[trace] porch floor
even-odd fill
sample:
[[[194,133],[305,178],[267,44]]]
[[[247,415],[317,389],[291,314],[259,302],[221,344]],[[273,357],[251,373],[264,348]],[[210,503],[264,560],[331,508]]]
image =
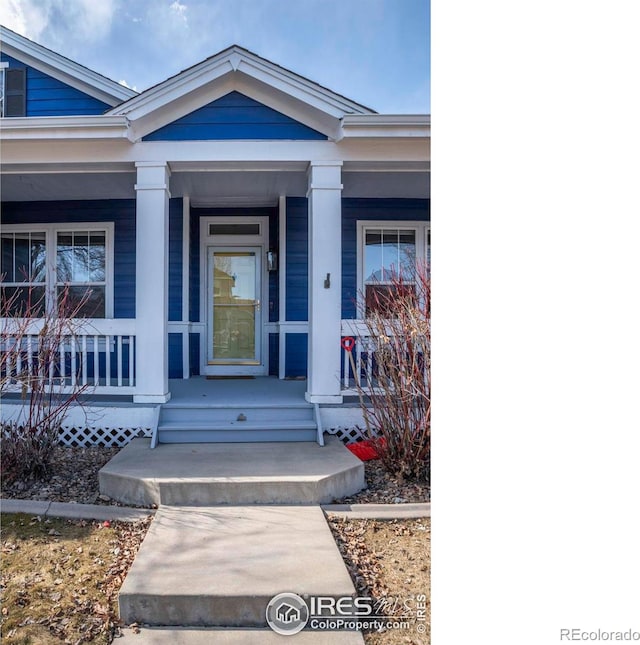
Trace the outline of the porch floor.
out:
[[[149,439],[134,439],[99,471],[100,492],[121,502],[148,506],[152,504],[199,506],[227,504],[312,504],[327,503],[344,496],[352,494],[364,488],[364,465],[336,437],[329,437],[324,448],[313,442],[248,443],[178,443],[162,444],[151,450]]]
[[[287,406],[298,403],[308,405],[305,400],[306,380],[282,380],[275,377],[257,377],[253,379],[209,379],[203,376],[195,376],[188,379],[170,379],[168,384],[172,399],[165,405],[191,405],[205,404],[209,407],[242,405],[267,406]]]

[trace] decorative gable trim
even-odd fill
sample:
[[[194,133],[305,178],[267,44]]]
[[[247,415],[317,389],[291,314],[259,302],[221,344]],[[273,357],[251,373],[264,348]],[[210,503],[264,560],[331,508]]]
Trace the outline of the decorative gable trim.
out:
[[[114,115],[126,115],[132,124],[136,140],[184,116],[233,91],[239,92],[320,132],[333,139],[340,138],[340,120],[346,114],[376,114],[372,110],[260,57],[236,45],[170,78],[107,112]]]
[[[0,25],[0,38],[2,45],[2,51],[27,65],[35,68],[86,94],[112,106],[137,96],[137,92],[122,85],[50,50]]]

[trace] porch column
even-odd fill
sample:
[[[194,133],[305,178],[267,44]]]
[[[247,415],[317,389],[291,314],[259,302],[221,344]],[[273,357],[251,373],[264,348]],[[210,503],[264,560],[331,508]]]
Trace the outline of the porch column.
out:
[[[340,380],[341,295],[341,161],[311,161],[308,174],[308,235],[309,241],[308,262],[309,317],[307,401],[314,403],[342,403]]]
[[[168,384],[168,278],[169,182],[170,172],[166,162],[137,162],[136,205],[136,392],[133,402],[148,403],[164,403],[170,399]]]

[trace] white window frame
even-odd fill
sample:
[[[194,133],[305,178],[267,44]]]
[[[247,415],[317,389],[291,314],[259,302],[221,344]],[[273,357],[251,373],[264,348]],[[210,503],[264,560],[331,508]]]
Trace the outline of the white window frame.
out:
[[[25,232],[44,232],[46,241],[46,278],[43,284],[45,287],[47,307],[51,307],[52,303],[56,302],[57,292],[56,265],[57,261],[57,233],[74,232],[105,232],[105,314],[104,319],[112,319],[114,306],[114,222],[88,222],[70,223],[58,222],[56,223],[42,223],[3,225],[2,232],[10,233]],[[16,284],[8,282],[6,286]]]
[[[357,220],[357,279],[356,283],[357,295],[357,304],[356,319],[360,319],[364,310],[364,294],[365,290],[364,277],[365,244],[366,238],[366,231],[370,229],[381,230],[411,230],[415,232],[416,250],[416,261],[425,261],[428,256],[427,247],[429,237],[427,233],[430,229],[430,222],[411,220],[385,220],[381,221],[371,220]]]
[[[4,111],[6,99],[5,92],[5,80],[6,76],[5,71],[9,66],[9,62],[0,62],[0,117],[4,117]]]

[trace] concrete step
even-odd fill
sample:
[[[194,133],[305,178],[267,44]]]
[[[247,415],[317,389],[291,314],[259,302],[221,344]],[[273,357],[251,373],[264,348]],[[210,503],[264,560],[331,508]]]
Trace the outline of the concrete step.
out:
[[[324,448],[314,442],[210,443],[164,443],[152,450],[149,439],[134,439],[107,463],[99,472],[100,492],[126,504],[144,505],[160,504],[205,506],[219,504],[312,504],[329,503],[336,499],[353,494],[364,488],[364,465],[336,437],[327,437]]]
[[[267,627],[266,608],[273,597],[283,592],[334,597],[355,596],[355,590],[320,507],[316,506],[228,506],[193,508],[160,506],[155,518],[120,591],[119,600],[120,615],[126,625],[134,622],[157,626]]]
[[[224,443],[247,442],[284,441],[317,441],[317,424],[312,420],[286,420],[278,421],[234,421],[230,422],[210,421],[168,421],[161,420],[158,427],[158,439],[160,443],[196,443],[219,442]]]
[[[301,645],[364,645],[364,640],[360,632],[335,631],[327,632],[317,632],[303,631],[291,636],[282,636],[269,629],[196,628],[195,628],[143,627],[138,634],[129,629],[124,629],[122,638],[115,640],[120,645],[273,645],[282,645],[283,642]]]
[[[261,426],[254,429],[222,428],[188,428],[172,429],[159,426],[158,441],[165,444],[176,443],[221,443],[286,442],[296,441],[301,442],[313,442],[317,440],[317,432],[315,428],[308,429],[293,427],[287,429],[277,428],[277,429]]]
[[[245,418],[245,423],[257,423],[300,420],[312,421],[314,417],[313,407],[308,404],[290,405],[285,406],[281,405],[266,406],[262,405],[237,405],[231,406],[204,404],[199,405],[187,404],[170,405],[170,401],[162,407],[160,419],[161,424],[176,422],[183,423],[187,422],[228,423],[242,423],[237,418],[241,416]]]

